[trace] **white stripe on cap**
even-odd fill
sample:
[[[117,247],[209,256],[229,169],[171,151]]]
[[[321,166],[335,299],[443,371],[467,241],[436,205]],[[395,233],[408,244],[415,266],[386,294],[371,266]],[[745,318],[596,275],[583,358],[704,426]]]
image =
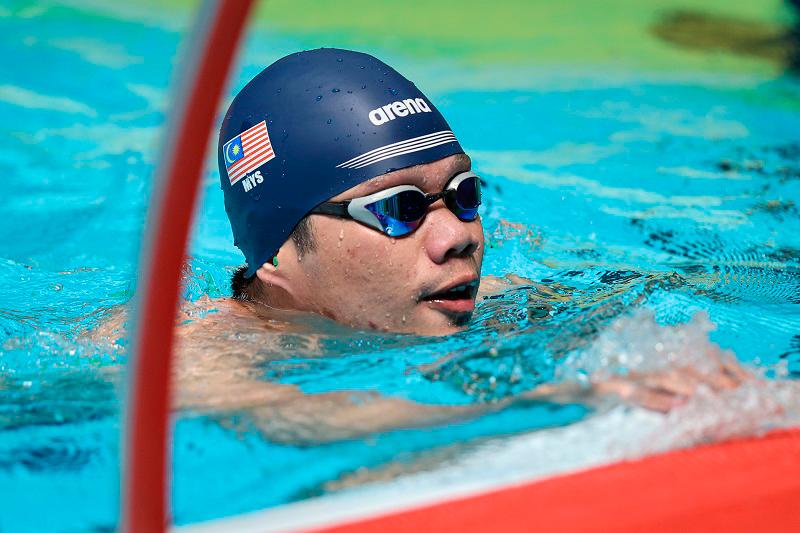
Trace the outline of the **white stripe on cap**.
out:
[[[433,133],[394,143],[377,148],[337,165],[337,168],[346,168],[357,169],[394,157],[427,149],[452,142],[458,142],[452,131],[448,130]]]

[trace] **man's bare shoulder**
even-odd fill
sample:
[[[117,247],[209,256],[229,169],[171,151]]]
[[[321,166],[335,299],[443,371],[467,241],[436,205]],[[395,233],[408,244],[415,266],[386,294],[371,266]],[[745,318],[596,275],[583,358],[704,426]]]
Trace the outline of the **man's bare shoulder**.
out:
[[[193,302],[185,304],[182,308],[183,320],[178,324],[183,330],[180,335],[186,335],[197,330],[212,331],[216,328],[243,333],[257,331],[261,332],[270,331],[278,333],[317,334],[351,332],[350,328],[315,313],[293,310],[279,309],[257,302],[228,298],[211,298],[204,296]]]
[[[253,302],[238,300],[227,297],[210,298],[206,295],[194,301],[182,303],[176,326],[180,335],[186,335],[200,330],[210,332],[221,328],[227,331],[234,330],[249,331],[254,328],[261,331],[266,330],[282,331],[286,329],[286,321],[279,316],[279,311],[271,310],[265,306]]]
[[[208,334],[221,329],[230,330],[235,327],[259,328],[260,330],[271,329],[278,331],[285,329],[281,320],[270,318],[266,312],[260,311],[252,304],[224,297],[214,298],[204,296],[194,301],[184,301],[177,312],[175,321],[176,335],[180,337],[204,331]],[[105,317],[86,334],[92,340],[97,341],[116,342],[126,336],[130,327],[134,303],[128,303],[110,308],[105,313]]]
[[[258,337],[261,343],[267,338],[284,334],[305,334],[311,336],[328,333],[341,333],[343,326],[317,314],[288,310],[275,309],[256,302],[238,300],[228,297],[214,297],[204,296],[192,301],[183,301],[176,314],[175,323],[175,336],[180,342],[182,348],[189,348],[204,340],[231,341],[231,335],[241,340]],[[84,334],[88,339],[95,342],[117,344],[129,334],[133,304],[129,303],[108,309],[101,321]]]

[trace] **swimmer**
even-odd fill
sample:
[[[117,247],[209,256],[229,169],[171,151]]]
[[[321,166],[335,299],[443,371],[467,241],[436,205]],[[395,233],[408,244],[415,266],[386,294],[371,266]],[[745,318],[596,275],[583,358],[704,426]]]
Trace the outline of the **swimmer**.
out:
[[[290,55],[271,65],[246,85],[232,102],[221,127],[218,150],[221,184],[236,246],[243,252],[247,264],[233,276],[233,297],[261,307],[315,313],[355,328],[434,335],[453,333],[466,326],[474,310],[484,250],[484,237],[478,210],[481,203],[481,182],[453,131],[430,99],[391,67],[369,55],[338,49],[322,49]]]
[[[371,55],[339,49],[320,49],[288,55],[262,71],[237,94],[223,119],[218,142],[219,176],[236,246],[242,251],[246,263],[232,275],[233,298],[195,303],[193,307],[216,311],[201,318],[189,310],[178,322],[178,406],[207,412],[245,408],[254,414],[256,425],[273,440],[298,443],[322,442],[404,427],[417,427],[472,417],[522,402],[539,401],[593,402],[612,395],[662,412],[670,409],[702,384],[718,390],[735,387],[749,376],[730,358],[718,353],[719,375],[702,377],[693,371],[608,381],[585,389],[554,385],[542,386],[519,397],[491,404],[464,406],[429,406],[367,393],[337,392],[304,395],[296,386],[264,382],[252,368],[257,347],[239,339],[233,347],[226,331],[305,330],[313,340],[313,324],[425,335],[447,335],[465,329],[471,320],[477,296],[509,288],[521,278],[481,279],[485,240],[479,211],[482,200],[482,182],[454,132],[431,100],[404,76]]]

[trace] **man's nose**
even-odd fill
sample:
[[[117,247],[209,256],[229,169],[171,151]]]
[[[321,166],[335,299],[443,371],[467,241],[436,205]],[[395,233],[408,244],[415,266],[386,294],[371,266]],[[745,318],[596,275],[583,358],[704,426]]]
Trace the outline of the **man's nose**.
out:
[[[442,201],[437,201],[430,209],[423,224],[427,226],[425,236],[425,248],[431,260],[437,264],[442,264],[452,257],[469,257],[475,252],[479,244],[481,228],[479,223],[462,221],[445,206]]]

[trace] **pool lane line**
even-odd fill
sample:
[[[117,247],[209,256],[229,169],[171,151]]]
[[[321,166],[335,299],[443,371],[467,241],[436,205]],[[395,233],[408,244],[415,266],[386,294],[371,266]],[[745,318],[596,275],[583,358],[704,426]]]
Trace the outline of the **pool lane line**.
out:
[[[150,203],[140,255],[131,351],[128,367],[127,415],[122,444],[123,461],[120,530],[126,533],[144,533],[165,531],[170,522],[168,491],[168,438],[170,434],[171,380],[174,328],[179,296],[180,277],[205,157],[221,97],[253,0],[204,0],[188,38],[183,41],[179,68],[173,72],[171,111],[168,117],[165,139],[155,176],[155,191]]]

